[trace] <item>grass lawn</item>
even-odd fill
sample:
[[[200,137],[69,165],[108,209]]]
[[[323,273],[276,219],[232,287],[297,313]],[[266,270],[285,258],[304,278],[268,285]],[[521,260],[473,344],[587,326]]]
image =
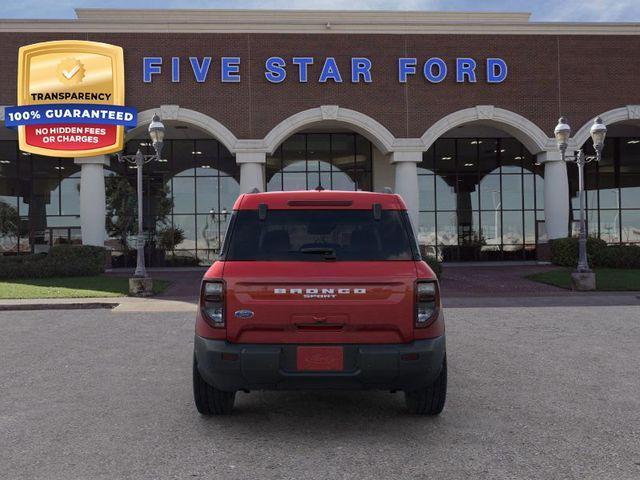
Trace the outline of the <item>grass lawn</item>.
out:
[[[596,274],[596,289],[600,291],[633,291],[640,290],[640,269],[611,269],[602,268],[594,270]],[[555,270],[528,275],[527,274],[526,278],[539,282],[556,286],[567,289],[571,289],[571,272],[575,269],[567,268],[563,268]]]
[[[103,297],[115,297],[128,295],[128,278],[102,275],[100,276],[53,278],[0,280],[0,299],[26,299],[49,298],[80,298]],[[154,293],[161,293],[167,288],[170,282],[163,280],[154,280]]]

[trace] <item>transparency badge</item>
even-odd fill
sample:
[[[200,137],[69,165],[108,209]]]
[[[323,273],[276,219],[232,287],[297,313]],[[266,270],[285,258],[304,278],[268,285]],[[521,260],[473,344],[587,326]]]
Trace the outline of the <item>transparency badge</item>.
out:
[[[21,47],[19,51],[18,74],[18,106],[5,108],[5,124],[9,127],[18,127],[19,147],[22,151],[48,156],[67,157],[85,157],[122,151],[125,127],[134,128],[137,123],[136,109],[124,106],[125,94],[123,51],[121,47],[98,42],[66,40],[39,43]]]

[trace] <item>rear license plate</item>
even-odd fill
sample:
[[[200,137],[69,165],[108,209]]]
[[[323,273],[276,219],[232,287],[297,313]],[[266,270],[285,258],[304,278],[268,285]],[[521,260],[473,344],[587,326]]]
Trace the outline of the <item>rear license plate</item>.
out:
[[[344,356],[342,347],[310,346],[301,346],[297,348],[297,371],[340,371],[344,370]]]

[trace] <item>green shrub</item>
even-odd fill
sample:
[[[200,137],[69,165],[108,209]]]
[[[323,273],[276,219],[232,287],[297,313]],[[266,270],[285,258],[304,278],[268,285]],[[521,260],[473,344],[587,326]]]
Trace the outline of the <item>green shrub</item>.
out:
[[[441,263],[436,257],[432,256],[424,256],[423,259],[430,267],[438,278],[440,276],[442,272],[442,265]]]
[[[44,253],[6,257],[0,257],[0,278],[37,278],[56,277],[89,276],[99,275],[104,272],[106,250],[102,247],[70,245],[58,245],[51,248],[49,253]]]
[[[640,246],[634,245],[611,245],[595,253],[592,260],[595,267],[622,268],[640,268]]]
[[[178,245],[182,243],[185,239],[184,230],[178,227],[167,227],[158,232],[158,239],[157,244],[159,248],[165,251],[172,251]]]
[[[587,242],[587,255],[590,267],[621,268],[640,268],[640,246],[632,245],[607,245],[605,241],[592,237],[588,237]],[[578,261],[578,238],[565,238],[551,241],[551,261],[555,264],[562,266],[575,267]]]
[[[197,257],[186,255],[169,255],[165,257],[165,265],[168,267],[195,267],[200,265],[200,261]]]

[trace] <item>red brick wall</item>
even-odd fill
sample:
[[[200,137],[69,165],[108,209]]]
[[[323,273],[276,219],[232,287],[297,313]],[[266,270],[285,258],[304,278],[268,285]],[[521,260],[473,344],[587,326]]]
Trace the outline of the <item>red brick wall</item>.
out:
[[[551,135],[558,116],[564,113],[576,130],[596,114],[629,104],[640,104],[640,36],[419,35],[265,34],[65,34],[2,33],[0,37],[0,57],[3,61],[0,73],[0,104],[9,105],[16,103],[17,50],[20,46],[41,41],[73,38],[106,42],[123,46],[125,53],[127,92],[127,104],[142,110],[164,104],[175,104],[203,112],[224,124],[239,138],[261,138],[280,121],[297,112],[324,104],[335,104],[362,112],[376,119],[398,137],[418,137],[432,124],[450,112],[480,104],[490,104],[513,111],[531,120]],[[509,76],[503,84],[485,84],[483,68],[479,69],[478,84],[456,84],[451,62],[458,56],[471,56],[482,67],[486,57],[503,57],[509,65]],[[450,67],[447,79],[439,84],[429,84],[419,73],[402,85],[397,80],[397,59],[403,56],[424,60],[435,55],[444,58]],[[289,59],[293,56],[315,56],[308,84],[298,84],[297,69],[289,68],[285,83],[271,84],[264,77],[264,60],[273,54]],[[362,55],[373,60],[373,84],[349,82],[349,58]],[[240,56],[241,83],[220,83],[220,56]],[[316,82],[325,56],[336,56],[345,82],[341,84]],[[142,56],[164,56],[164,72],[149,85],[142,82]],[[201,84],[195,82],[188,63],[188,56],[213,56],[208,80]],[[182,82],[170,82],[170,59],[173,55],[182,57]]]

